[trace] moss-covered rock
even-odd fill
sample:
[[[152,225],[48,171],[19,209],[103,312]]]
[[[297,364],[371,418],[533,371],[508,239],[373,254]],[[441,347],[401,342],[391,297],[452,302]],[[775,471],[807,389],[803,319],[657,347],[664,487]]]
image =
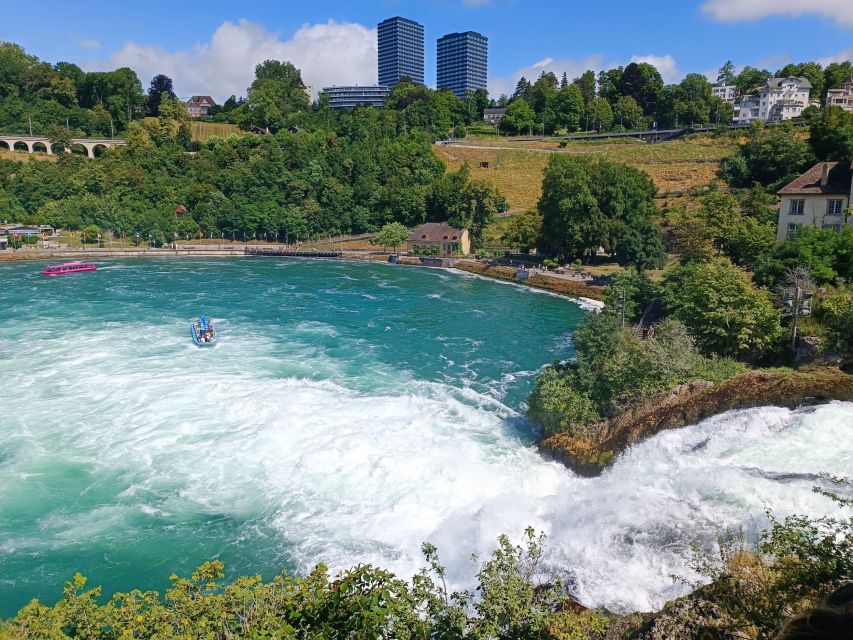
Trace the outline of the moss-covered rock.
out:
[[[792,407],[835,400],[853,401],[853,376],[837,368],[824,367],[798,371],[780,370],[758,370],[749,372],[717,384],[701,381],[682,385],[670,391],[647,398],[629,407],[611,419],[584,429],[582,433],[564,432],[547,437],[539,445],[543,452],[561,461],[578,473],[586,476],[597,475],[624,449],[664,430],[683,427],[727,411],[765,406],[779,406]]]

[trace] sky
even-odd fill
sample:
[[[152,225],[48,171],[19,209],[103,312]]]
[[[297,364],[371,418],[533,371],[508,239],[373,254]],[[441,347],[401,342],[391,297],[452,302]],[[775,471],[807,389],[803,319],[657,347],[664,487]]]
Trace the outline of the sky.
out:
[[[715,79],[717,69],[729,58],[739,67],[750,65],[776,70],[789,62],[812,61],[827,62],[853,59],[853,0],[608,0],[601,2],[566,0],[305,0],[237,1],[233,0],[116,2],[89,0],[0,0],[0,40],[14,42],[47,62],[72,61],[86,70],[108,70],[123,66],[134,68],[146,89],[153,75],[164,73],[172,78],[179,97],[206,93],[221,101],[233,94],[243,96],[252,80],[254,65],[267,58],[289,60],[302,70],[303,80],[317,91],[323,86],[377,83],[376,23],[398,14],[425,25],[426,84],[435,86],[435,39],[449,32],[474,30],[489,38],[489,92],[494,97],[511,92],[521,75],[533,80],[546,70],[574,78],[587,69],[599,70],[639,60],[657,65],[666,82],[676,82],[693,71]]]

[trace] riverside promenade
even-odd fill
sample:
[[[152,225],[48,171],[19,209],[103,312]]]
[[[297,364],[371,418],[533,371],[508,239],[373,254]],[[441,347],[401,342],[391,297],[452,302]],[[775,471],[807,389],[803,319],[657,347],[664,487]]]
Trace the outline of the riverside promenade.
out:
[[[10,261],[74,259],[96,260],[106,258],[128,259],[133,258],[205,257],[240,257],[254,255],[270,255],[296,257],[342,257],[342,253],[338,251],[321,251],[303,247],[297,248],[286,245],[270,245],[234,244],[191,245],[183,245],[179,244],[160,248],[143,247],[123,248],[95,247],[83,249],[62,247],[56,248],[24,248],[17,250],[8,249],[0,252],[0,263]],[[353,251],[348,253],[360,254],[365,252]]]

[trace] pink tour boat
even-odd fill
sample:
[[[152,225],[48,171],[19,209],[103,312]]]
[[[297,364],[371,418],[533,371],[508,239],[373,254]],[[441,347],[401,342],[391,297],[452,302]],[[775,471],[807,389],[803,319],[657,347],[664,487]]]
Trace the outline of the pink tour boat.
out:
[[[96,270],[96,266],[93,263],[76,261],[57,265],[52,265],[48,266],[41,271],[42,275],[50,276],[70,274],[75,273]]]

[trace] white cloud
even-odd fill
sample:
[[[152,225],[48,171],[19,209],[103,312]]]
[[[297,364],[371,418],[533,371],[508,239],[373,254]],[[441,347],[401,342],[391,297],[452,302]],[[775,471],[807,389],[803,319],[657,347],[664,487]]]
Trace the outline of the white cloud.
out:
[[[629,62],[641,63],[645,62],[654,66],[661,75],[665,84],[669,84],[676,83],[683,79],[684,74],[679,71],[675,59],[669,54],[661,56],[651,54],[639,56],[634,55]]]
[[[604,57],[600,55],[593,55],[580,59],[547,57],[526,67],[517,70],[508,76],[490,78],[489,87],[490,96],[496,98],[502,94],[511,95],[519,79],[524,76],[528,81],[533,82],[544,72],[553,72],[560,78],[565,70],[570,81],[579,76],[587,70],[592,70],[597,74],[600,70],[613,68],[620,65],[625,66],[626,62],[617,62],[613,61],[606,63]],[[647,62],[655,66],[661,74],[665,83],[672,83],[679,82],[685,76],[679,70],[675,59],[669,54],[661,56],[651,55],[634,56],[627,62]]]
[[[828,56],[817,61],[824,66],[833,63],[838,63],[848,61],[853,61],[853,48],[848,48],[834,55]]]
[[[236,22],[225,21],[216,29],[209,42],[196,44],[192,49],[170,51],[158,46],[150,46],[129,42],[106,60],[87,65],[90,70],[128,66],[136,71],[144,86],[156,75],[162,73],[172,78],[178,96],[208,94],[220,101],[231,95],[243,96],[254,77],[254,66],[266,59],[287,60],[302,70],[303,82],[313,86],[315,93],[324,86],[348,84],[375,84],[377,51],[376,31],[355,23],[341,23],[331,20],[325,23],[301,26],[289,40],[280,40],[279,34],[268,31],[261,25],[244,20]]]
[[[853,12],[850,0],[706,0],[702,6],[702,11],[717,20],[723,22],[753,21],[770,16],[782,16],[797,17],[808,14],[817,15],[831,20],[846,26],[853,26]]]
[[[97,50],[101,48],[101,44],[97,40],[91,39],[75,39],[73,40],[76,45],[80,47],[88,49]]]

